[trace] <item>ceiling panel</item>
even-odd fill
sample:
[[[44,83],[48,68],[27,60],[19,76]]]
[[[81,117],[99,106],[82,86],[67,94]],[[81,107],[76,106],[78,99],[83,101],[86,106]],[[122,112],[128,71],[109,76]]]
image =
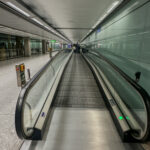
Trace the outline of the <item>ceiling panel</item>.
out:
[[[72,39],[76,42],[78,42],[83,36],[84,35],[88,32],[86,31],[90,31],[89,30],[79,29],[80,30],[74,29],[62,29],[64,30],[60,29],[62,30],[59,29],[59,31],[66,35],[68,35],[66,36],[70,39]]]
[[[29,37],[38,37],[38,38],[40,37],[44,39],[55,39],[59,41],[63,41],[62,40],[49,32],[48,32],[45,30],[33,24],[18,16],[12,13],[7,10],[4,10],[6,9],[0,7],[0,33],[4,33],[8,34],[17,35]],[[6,16],[8,17],[3,17]]]
[[[22,1],[27,5],[31,7],[36,13],[42,17],[55,28],[92,28],[92,27],[97,21],[108,9],[115,0],[19,0]],[[75,42],[81,39],[89,30],[82,30],[81,32],[81,29],[77,30],[66,29],[64,30],[59,30],[63,32],[71,40]]]

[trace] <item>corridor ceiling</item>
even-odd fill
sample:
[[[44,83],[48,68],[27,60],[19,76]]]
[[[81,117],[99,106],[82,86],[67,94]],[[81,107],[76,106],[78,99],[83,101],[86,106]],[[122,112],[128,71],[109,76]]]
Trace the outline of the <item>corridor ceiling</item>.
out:
[[[52,26],[59,31],[69,39],[73,42],[75,42],[80,41],[93,26],[99,19],[101,17],[104,15],[116,0],[17,0],[23,2],[22,4],[27,6],[33,11],[47,22]]]

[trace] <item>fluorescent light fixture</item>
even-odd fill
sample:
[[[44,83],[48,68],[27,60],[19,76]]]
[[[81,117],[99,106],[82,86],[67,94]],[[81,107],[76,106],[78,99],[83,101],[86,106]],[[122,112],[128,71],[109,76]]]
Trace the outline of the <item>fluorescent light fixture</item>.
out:
[[[100,18],[99,22],[100,21],[104,20],[105,17],[106,19],[107,14],[105,14]]]
[[[55,30],[54,29],[50,27],[44,26],[45,28],[54,33],[55,33]]]
[[[8,3],[8,5],[16,10],[26,16],[29,17],[30,15],[21,9],[16,6],[12,3],[10,2],[6,2],[7,5]]]
[[[104,14],[103,16],[99,18],[99,19],[94,25],[92,28],[95,28],[101,21],[105,19],[108,14]]]
[[[32,18],[32,20],[33,20],[37,23],[43,26],[44,26],[42,23],[35,18]]]
[[[114,2],[114,4],[113,2],[111,6],[103,16],[99,18],[99,20],[94,24],[92,28],[94,28],[92,29],[96,28],[96,26],[102,22],[115,8],[120,4],[123,0],[118,1],[120,0]],[[80,40],[82,41],[92,30],[91,30]]]
[[[98,24],[100,24],[101,21],[104,20],[109,13],[113,11],[111,10],[115,10],[113,9],[115,8],[119,5],[121,1],[115,1],[112,5],[107,11],[107,13],[106,13],[101,17],[99,19],[96,23],[97,24],[93,24],[95,25],[91,28],[95,28]]]
[[[53,28],[49,27],[43,25],[44,27],[53,33],[59,36],[64,40],[68,40],[65,38],[59,33],[55,30]],[[34,20],[35,22],[35,19]],[[37,23],[37,20],[36,21]],[[41,23],[41,25],[42,25],[42,24]]]
[[[46,26],[44,26],[46,29],[50,30],[50,28]]]
[[[55,33],[56,31],[51,27],[43,26],[52,32]]]
[[[116,8],[118,5],[119,3],[120,5],[120,1],[115,1],[112,5],[107,11],[107,13],[109,13],[113,11],[115,7]]]

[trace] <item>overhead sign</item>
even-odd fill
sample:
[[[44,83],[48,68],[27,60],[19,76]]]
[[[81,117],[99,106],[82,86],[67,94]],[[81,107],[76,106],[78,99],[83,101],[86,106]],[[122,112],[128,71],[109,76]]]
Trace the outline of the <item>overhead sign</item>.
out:
[[[68,48],[71,48],[71,44],[68,44]]]
[[[51,40],[51,43],[55,43],[57,41],[55,40]]]

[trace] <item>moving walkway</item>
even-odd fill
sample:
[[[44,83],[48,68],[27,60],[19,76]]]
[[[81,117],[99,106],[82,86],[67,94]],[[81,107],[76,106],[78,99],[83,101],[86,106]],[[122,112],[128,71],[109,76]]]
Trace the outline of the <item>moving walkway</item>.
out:
[[[84,150],[95,150],[99,149],[108,150],[108,149],[115,150],[130,150],[134,149],[139,150],[143,149],[141,145],[137,143],[147,140],[149,136],[150,122],[149,96],[145,90],[118,68],[98,52],[88,52],[74,53],[70,49],[61,51],[40,70],[25,86],[21,91],[17,103],[15,121],[17,134],[22,139],[26,139],[20,150],[34,149],[39,150]]]

